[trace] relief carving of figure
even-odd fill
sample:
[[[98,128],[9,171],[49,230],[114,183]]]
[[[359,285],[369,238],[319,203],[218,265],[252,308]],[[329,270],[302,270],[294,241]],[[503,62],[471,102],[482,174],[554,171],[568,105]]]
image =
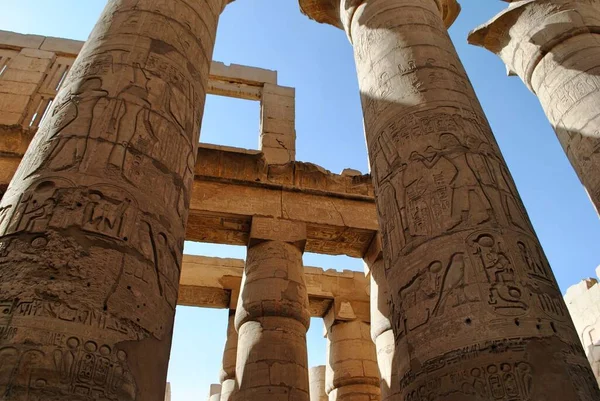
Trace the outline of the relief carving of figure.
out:
[[[421,161],[427,168],[431,169],[442,159],[447,160],[455,168],[455,173],[450,183],[452,191],[452,213],[446,229],[453,229],[470,222],[476,225],[488,221],[494,217],[492,207],[481,185],[468,161],[469,149],[460,143],[459,139],[452,133],[442,133],[439,138],[439,149],[429,146],[423,155],[414,151],[409,158],[413,161]]]
[[[79,167],[87,151],[89,135],[95,121],[102,113],[103,107],[98,107],[100,100],[108,96],[108,92],[102,88],[102,80],[98,78],[90,78],[83,82],[74,93],[70,92],[54,107],[52,115],[52,132],[48,140],[53,142],[49,154],[39,168],[47,167],[55,172]]]
[[[88,196],[87,202],[83,210],[82,228],[87,231],[99,233],[108,236],[116,238],[122,238],[124,229],[126,212],[131,204],[131,200],[127,198],[123,200],[117,199],[113,199],[105,195],[98,191],[91,191]]]
[[[549,279],[548,272],[541,259],[531,253],[528,246],[522,241],[518,241],[517,245],[522,258],[528,268],[530,275],[537,276],[543,279]]]
[[[526,301],[527,297],[520,281],[514,269],[513,264],[506,253],[502,250],[501,245],[491,234],[475,234],[468,239],[474,258],[474,263],[480,268],[479,272],[485,274],[483,276],[489,285],[486,290],[488,298],[488,303],[497,313],[510,316],[521,315],[527,312],[529,307]]]
[[[116,98],[116,103],[110,123],[111,128],[115,134],[114,142],[108,158],[108,167],[122,173],[124,168],[127,152],[135,135],[137,134],[143,137],[150,138],[156,137],[150,124],[150,109],[151,105],[149,99],[148,78],[139,64],[135,64],[133,71],[134,76],[132,83],[119,92]]]
[[[9,222],[5,224],[7,234],[25,231],[32,232],[44,232],[49,225],[60,196],[60,191],[73,185],[70,181],[60,178],[51,178],[33,183],[23,194]]]
[[[497,152],[490,143],[483,141],[472,135],[466,137],[467,144],[471,150],[470,156],[473,167],[488,193],[496,192],[500,197],[501,205],[508,222],[523,230],[532,230],[524,211],[524,207],[518,198],[516,187],[505,164]]]
[[[478,299],[469,296],[466,290],[467,283],[466,280],[466,268],[467,264],[463,253],[456,253],[451,258],[444,272],[441,285],[439,291],[437,293],[438,299],[432,312],[435,317],[443,313],[445,305],[449,298],[454,295],[455,299],[451,307],[456,307],[468,303],[478,301]]]

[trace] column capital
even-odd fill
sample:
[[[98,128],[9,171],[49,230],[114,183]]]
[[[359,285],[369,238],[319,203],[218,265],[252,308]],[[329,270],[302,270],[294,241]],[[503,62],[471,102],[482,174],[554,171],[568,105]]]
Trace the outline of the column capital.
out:
[[[349,25],[356,10],[366,0],[299,0],[300,9],[303,14],[320,23],[325,23],[343,29]],[[461,8],[457,0],[434,0],[440,11],[446,27],[450,27],[459,15]]]
[[[306,224],[302,222],[297,222],[289,220],[259,217],[254,217],[252,220],[248,248],[252,247],[262,242],[269,241],[277,241],[289,243],[295,246],[302,251],[304,251],[307,238]]]
[[[323,320],[325,331],[324,335],[328,334],[333,326],[339,323],[346,322],[359,321],[370,325],[370,304],[357,301],[344,300],[340,299],[335,299],[327,313],[323,316]]]
[[[468,37],[468,43],[485,48],[499,56],[507,66],[508,75],[518,75],[532,91],[531,79],[534,71],[540,61],[553,48],[566,40],[578,35],[588,33],[596,33],[600,31],[600,0],[581,1],[575,0],[526,0],[513,3],[506,9],[489,21],[473,30]]]

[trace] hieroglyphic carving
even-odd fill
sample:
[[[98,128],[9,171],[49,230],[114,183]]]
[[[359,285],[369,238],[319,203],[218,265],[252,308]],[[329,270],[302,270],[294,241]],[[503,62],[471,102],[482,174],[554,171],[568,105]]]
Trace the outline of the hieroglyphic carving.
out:
[[[127,353],[119,349],[113,349],[107,345],[100,345],[96,342],[73,337],[58,336],[52,338],[43,351],[35,349],[21,351],[14,347],[0,347],[0,374],[12,379],[10,386],[0,386],[0,394],[7,398],[30,401],[58,400],[62,397],[74,396],[85,399],[92,399],[108,401],[136,400],[136,388],[127,363]]]
[[[386,280],[391,294],[391,321],[395,337],[396,375],[415,378],[399,390],[398,397],[408,400],[463,399],[531,400],[543,397],[542,387],[529,385],[534,372],[547,383],[554,380],[554,371],[566,372],[566,361],[553,357],[551,370],[546,365],[549,358],[536,358],[523,346],[503,357],[472,351],[472,339],[487,340],[518,335],[538,340],[538,352],[548,355],[561,346],[551,344],[575,344],[574,328],[565,317],[559,290],[547,264],[492,132],[449,37],[440,12],[441,2],[418,2],[403,0],[358,3],[345,0],[340,3],[341,21],[354,46],[369,156],[382,237]],[[556,396],[575,401],[572,389],[555,387]],[[468,379],[451,382],[450,375],[460,372]],[[413,370],[421,369],[424,374],[414,374]]]
[[[491,355],[502,356],[508,353],[523,352],[530,340],[516,337],[475,344],[459,349],[451,351],[439,357],[424,362],[420,369],[408,371],[401,379],[400,384],[401,389],[413,388],[413,384],[422,376],[428,377],[424,384],[406,393],[405,400],[433,399],[447,394],[458,393],[479,397],[483,399],[510,401],[531,401],[534,390],[534,375],[533,368],[529,363],[521,361],[500,362],[488,363],[476,362],[481,358]],[[470,362],[470,367],[464,370],[451,368],[465,362]]]
[[[160,398],[166,375],[187,215],[206,86],[219,13],[225,4],[215,0],[197,3],[180,0],[127,0],[109,3],[69,72],[0,204],[0,393],[0,398],[21,401],[48,401],[81,400],[126,401]]]
[[[73,323],[95,329],[100,329],[112,331],[116,333],[124,335],[130,338],[141,338],[142,334],[133,324],[119,319],[109,313],[81,306],[73,306],[60,302],[33,298],[28,300],[18,299],[6,300],[0,301],[0,328],[4,325],[9,325],[13,320],[16,322],[22,318],[30,318],[35,317],[49,319],[55,319],[65,323]],[[5,332],[14,334],[18,331],[18,327],[4,326]]]
[[[474,302],[479,302],[480,298],[477,293],[472,287],[473,275],[468,257],[463,253],[459,252],[441,260],[435,260],[417,270],[416,274],[396,293],[392,295],[392,302],[390,306],[396,316],[393,320],[395,327],[395,335],[397,340],[422,326],[426,325],[431,319],[443,316],[447,309],[455,308]]]
[[[515,271],[515,266],[509,253],[503,248],[503,244],[495,238],[494,234],[484,233],[474,233],[468,240],[471,250],[471,256],[479,271],[484,273],[481,283],[487,283],[482,286],[482,291],[488,304],[500,315],[517,316],[526,314],[530,307],[528,295],[523,289],[519,270]]]

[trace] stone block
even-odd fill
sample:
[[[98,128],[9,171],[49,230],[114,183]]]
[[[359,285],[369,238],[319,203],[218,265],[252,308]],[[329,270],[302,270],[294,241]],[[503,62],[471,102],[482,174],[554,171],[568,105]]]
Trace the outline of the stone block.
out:
[[[288,107],[293,109],[295,106],[295,97],[276,94],[265,92],[263,91],[262,99],[261,102],[264,107],[270,107],[275,105]]]
[[[260,141],[261,149],[266,148],[264,147],[273,148],[291,150],[295,150],[295,146],[296,138],[295,134],[281,134],[266,132],[260,134]]]
[[[43,73],[47,71],[51,64],[52,60],[45,58],[39,58],[29,57],[20,54],[12,60],[10,64],[10,69],[13,69],[31,72],[39,72]]]
[[[42,50],[57,53],[61,55],[77,55],[81,50],[85,42],[73,40],[60,38],[50,37],[46,37],[38,49]]]
[[[263,93],[265,94],[269,94],[285,96],[295,98],[295,88],[291,87],[286,87],[272,84],[268,83],[265,83],[263,87]]]
[[[208,85],[207,93],[210,94],[249,100],[260,100],[262,95],[262,91],[260,87],[248,85],[247,84],[226,82],[210,79]]]
[[[30,71],[9,68],[3,73],[2,78],[3,80],[19,82],[24,83],[33,83],[38,84],[42,82],[46,75],[44,72]]]
[[[263,116],[261,113],[260,130],[261,133],[272,133],[279,134],[296,135],[295,126],[295,120],[285,119],[281,120],[272,118],[267,118],[267,116]]]
[[[279,164],[285,164],[295,160],[295,150],[290,150],[278,148],[264,147],[263,146],[262,150],[266,159],[268,164],[276,165]]]
[[[568,304],[574,302],[588,291],[590,288],[598,283],[596,279],[589,278],[581,281],[578,283],[568,288],[564,297],[565,300]]]
[[[294,107],[284,105],[274,104],[267,104],[263,103],[261,107],[261,120],[269,119],[289,121],[295,121],[295,111]]]
[[[22,120],[23,116],[23,113],[19,112],[11,112],[0,110],[0,123],[3,125],[11,125],[20,124]],[[6,181],[10,181],[10,177],[6,178],[2,182]]]
[[[31,96],[14,94],[3,94],[0,98],[0,111],[4,112],[15,113],[19,113],[23,114],[26,110],[29,103],[31,99]]]
[[[38,85],[33,83],[26,83],[4,80],[0,80],[0,93],[6,94],[25,95],[30,96],[34,94],[37,90]]]
[[[20,55],[33,58],[46,59],[54,60],[56,58],[56,54],[54,52],[41,50],[37,49],[27,48],[23,48],[19,54]]]
[[[250,243],[252,244],[264,241],[280,241],[295,244],[301,246],[306,242],[306,225],[303,223],[296,222],[289,220],[277,219],[258,217],[254,217],[252,221],[252,225],[250,233]]]
[[[263,83],[277,84],[277,71],[269,70],[265,69],[234,64],[229,65],[229,66],[222,62],[213,61],[210,68],[210,75],[216,79],[225,78],[228,80],[236,82],[243,82],[259,84],[261,87]]]
[[[45,38],[44,36],[36,35],[26,35],[8,31],[0,31],[0,43],[3,47],[20,48],[29,48],[38,49],[42,44]]]

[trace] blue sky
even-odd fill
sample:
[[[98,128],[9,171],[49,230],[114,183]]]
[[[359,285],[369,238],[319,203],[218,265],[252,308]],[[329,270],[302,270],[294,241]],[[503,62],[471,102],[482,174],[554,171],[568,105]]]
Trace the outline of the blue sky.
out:
[[[594,275],[594,269],[600,262],[600,221],[565,156],[535,96],[529,92],[518,78],[506,76],[505,67],[498,58],[485,50],[466,45],[467,32],[499,12],[507,4],[498,0],[462,0],[463,12],[450,32],[488,117],[533,223],[563,291],[583,278]],[[297,159],[318,164],[336,173],[347,167],[367,172],[367,160],[357,82],[351,47],[342,31],[312,22],[300,13],[296,0],[237,0],[225,10],[220,23],[214,60],[278,70],[280,85],[297,87]],[[172,383],[174,401],[195,401],[206,396],[209,384],[217,381],[225,335],[227,311],[178,307],[169,379]],[[0,29],[85,40],[107,0],[3,0],[0,16]],[[256,102],[209,97],[202,130],[201,141],[257,149],[259,108]],[[322,323],[314,318],[308,337],[310,366],[325,363],[325,342],[322,336]],[[186,253],[225,257],[245,257],[245,248],[186,243]],[[361,270],[362,262],[351,258],[305,255],[305,264],[329,268]]]

